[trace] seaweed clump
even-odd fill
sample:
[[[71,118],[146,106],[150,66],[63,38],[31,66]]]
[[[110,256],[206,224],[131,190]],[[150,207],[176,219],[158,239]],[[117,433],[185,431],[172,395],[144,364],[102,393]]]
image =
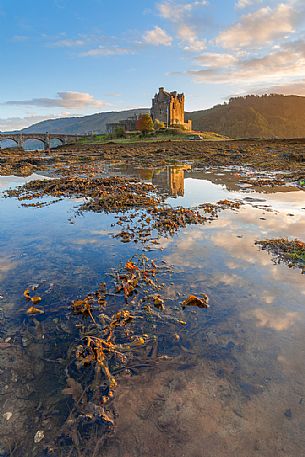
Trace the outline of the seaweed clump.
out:
[[[50,180],[37,180],[31,181],[23,186],[7,191],[7,195],[11,197],[17,197],[20,201],[37,199],[46,196],[59,198],[62,197],[75,197],[87,199],[80,208],[80,210],[89,210],[97,212],[114,212],[125,211],[131,208],[138,207],[144,207],[157,204],[159,200],[153,192],[155,189],[153,185],[141,182],[135,179],[120,177],[97,178],[85,177],[66,177]],[[32,204],[32,206],[41,206],[40,202]]]
[[[272,254],[273,258],[276,263],[285,262],[291,268],[293,267],[300,268],[303,274],[305,274],[305,243],[297,239],[291,240],[286,239],[288,238],[282,238],[278,239],[270,239],[268,240],[256,241],[256,244],[262,247],[262,249],[267,251]]]
[[[205,213],[210,215],[209,220],[211,220],[217,218],[219,214],[222,210],[228,209],[235,210],[239,209],[242,204],[240,201],[234,201],[226,199],[222,200],[221,200],[214,204],[212,203],[204,203],[199,206],[199,208],[203,209]]]
[[[147,207],[145,211],[137,210],[130,213],[120,216],[117,224],[122,226],[122,230],[114,236],[125,243],[132,241],[145,243],[150,242],[157,245],[159,237],[168,237],[172,236],[181,229],[191,225],[202,224],[206,222],[206,217],[193,209],[180,207],[176,208],[172,208],[166,205],[159,204],[151,207]]]
[[[124,378],[133,376],[140,369],[153,367],[157,359],[162,359],[163,355],[159,354],[158,343],[159,338],[164,339],[176,334],[177,327],[187,324],[181,319],[184,308],[171,307],[162,292],[166,284],[161,280],[171,272],[171,267],[164,262],[158,265],[143,254],[130,259],[118,269],[109,273],[110,280],[100,284],[97,290],[71,302],[71,309],[79,335],[78,341],[73,343],[68,353],[69,362],[66,369],[66,386],[62,393],[71,396],[74,401],[72,407],[59,436],[52,445],[53,450],[64,445],[80,451],[94,431],[103,439],[113,430],[115,422],[114,393],[118,385]],[[172,336],[172,347],[180,348],[180,342]]]
[[[192,224],[202,224],[211,219],[202,214],[196,209],[178,207],[174,208],[164,204],[161,199],[156,193],[156,188],[150,184],[130,178],[119,177],[97,178],[66,177],[52,180],[35,180],[15,189],[7,191],[7,195],[17,197],[20,201],[37,199],[47,196],[59,199],[63,197],[80,197],[85,199],[78,209],[79,212],[86,211],[113,213],[120,213],[117,224],[123,228],[115,236],[125,243],[132,241],[145,243],[149,242],[158,243],[157,239],[161,236],[172,236],[180,229]],[[239,204],[225,201],[219,203],[219,207],[215,208],[213,215],[217,213],[220,208],[229,207],[237,208]],[[42,202],[24,204],[22,205],[42,207]]]

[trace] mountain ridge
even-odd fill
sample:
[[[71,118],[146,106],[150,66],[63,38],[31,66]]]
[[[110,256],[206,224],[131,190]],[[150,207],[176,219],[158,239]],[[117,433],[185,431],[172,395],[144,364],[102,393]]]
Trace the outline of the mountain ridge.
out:
[[[203,131],[210,131],[234,138],[300,138],[305,137],[305,96],[272,94],[260,96],[252,95],[232,98],[226,103],[203,110],[185,113],[186,120],[192,120],[194,130]],[[97,113],[92,115],[46,120],[23,129],[18,133],[65,133],[70,134],[105,133],[107,123],[118,122],[134,115],[149,112],[149,107],[115,112],[116,111]]]
[[[75,117],[69,117],[46,120],[34,124],[26,128],[19,130],[18,133],[52,133],[80,134],[80,135],[93,132],[96,133],[106,133],[106,124],[118,122],[134,115],[148,112],[150,108],[138,108],[134,109],[121,111],[114,111],[97,113],[90,115]]]

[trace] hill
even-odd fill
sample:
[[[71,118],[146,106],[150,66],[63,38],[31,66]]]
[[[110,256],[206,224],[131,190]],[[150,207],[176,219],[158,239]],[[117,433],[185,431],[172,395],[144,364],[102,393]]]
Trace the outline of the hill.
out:
[[[231,98],[229,102],[206,110],[186,113],[186,119],[193,120],[193,129],[200,131],[210,131],[233,138],[296,138],[305,137],[305,97],[277,95],[256,96],[252,95],[243,97]],[[45,132],[56,133],[84,134],[92,132],[97,133],[104,133],[106,129],[106,124],[120,121],[136,114],[148,112],[149,108],[142,108],[118,112],[104,112],[82,117],[76,117],[48,120],[33,125],[20,131],[24,133],[41,133]]]
[[[210,109],[186,114],[186,118],[193,120],[193,130],[213,131],[234,138],[292,138],[305,137],[305,97],[297,96],[287,96],[275,94],[271,95],[257,96],[253,95],[242,97],[231,98],[229,102],[222,105],[218,105]]]
[[[35,124],[27,128],[22,129],[20,133],[43,133],[47,132],[52,133],[81,134],[85,134],[90,132],[101,133],[106,132],[106,123],[115,123],[137,114],[145,113],[150,110],[146,108],[136,109],[118,112],[103,112],[81,117],[71,117],[47,120]]]

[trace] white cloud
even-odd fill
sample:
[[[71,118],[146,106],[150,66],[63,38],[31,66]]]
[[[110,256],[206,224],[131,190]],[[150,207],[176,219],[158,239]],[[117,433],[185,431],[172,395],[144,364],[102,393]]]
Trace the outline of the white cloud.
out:
[[[205,6],[209,3],[205,0],[184,2],[173,0],[167,0],[156,5],[161,17],[173,23],[174,23],[175,30],[177,37],[181,40],[180,45],[185,51],[199,52],[206,48],[206,40],[200,39],[193,24],[193,19],[194,9]]]
[[[153,29],[146,32],[145,33],[143,37],[143,41],[147,44],[158,46],[162,45],[165,46],[169,46],[172,44],[173,38],[169,35],[168,35],[166,31],[161,28],[157,26]]]
[[[95,107],[101,107],[105,105],[105,102],[96,99],[88,93],[80,92],[67,92],[57,92],[58,98],[35,98],[28,100],[5,101],[3,105],[28,106],[47,107],[60,107],[70,109],[75,109],[82,108],[90,106]]]
[[[80,39],[70,39],[66,38],[68,39],[62,39],[57,41],[52,45],[55,47],[69,47],[67,48],[74,47],[80,47],[86,45],[87,41],[84,39],[78,38]]]
[[[193,28],[185,24],[182,24],[178,29],[178,36],[182,41],[185,50],[198,52],[203,50],[206,46],[206,42],[205,40],[201,40],[198,38],[196,33]]]
[[[199,1],[192,1],[184,3],[178,2],[175,0],[168,0],[157,5],[157,8],[161,17],[162,17],[173,22],[178,21],[184,20],[186,15],[190,14],[194,8],[202,7],[207,5],[209,3],[205,0]]]
[[[247,75],[258,74],[273,74],[271,75],[280,74],[304,74],[305,70],[305,42],[294,42],[273,52],[262,57],[254,58],[242,61],[239,64],[241,72],[243,72]]]
[[[261,0],[237,0],[235,6],[236,8],[241,9],[249,7],[257,3],[261,3],[263,1]]]
[[[258,83],[265,84],[269,87],[272,86],[283,85],[283,81],[289,81],[296,78],[304,78],[305,70],[305,41],[300,40],[277,47],[273,52],[261,57],[243,58],[238,58],[230,54],[209,54],[200,56],[195,59],[196,63],[205,68],[198,70],[190,70],[188,73],[200,82],[208,81],[214,83],[233,83],[254,84]]]
[[[217,68],[226,67],[235,63],[238,61],[238,58],[232,54],[216,53],[206,52],[208,53],[206,53],[195,58],[195,62],[200,66]]]
[[[83,52],[79,54],[82,57],[90,57],[105,56],[103,57],[118,55],[124,55],[133,54],[133,52],[131,49],[117,46],[106,47],[104,46],[99,46],[96,48],[94,48]]]
[[[230,27],[226,30],[220,33],[216,39],[216,44],[224,48],[258,47],[274,40],[285,36],[285,35],[293,33],[296,19],[295,15],[295,11],[292,4],[285,3],[281,3],[273,9],[269,7],[264,7],[252,13],[242,16],[240,21]]]

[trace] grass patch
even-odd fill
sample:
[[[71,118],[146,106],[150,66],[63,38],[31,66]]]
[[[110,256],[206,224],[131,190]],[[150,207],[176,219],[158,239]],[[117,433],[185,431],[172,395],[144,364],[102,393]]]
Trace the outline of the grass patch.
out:
[[[144,136],[139,133],[135,133],[127,134],[125,138],[116,138],[110,134],[103,134],[83,137],[79,142],[82,144],[106,144],[110,142],[117,144],[122,144],[151,143],[169,141],[179,141],[183,140],[202,141],[204,140],[209,141],[218,140],[216,141],[228,139],[228,138],[213,132],[197,132],[193,133],[189,132],[172,132],[159,133],[149,134]]]

